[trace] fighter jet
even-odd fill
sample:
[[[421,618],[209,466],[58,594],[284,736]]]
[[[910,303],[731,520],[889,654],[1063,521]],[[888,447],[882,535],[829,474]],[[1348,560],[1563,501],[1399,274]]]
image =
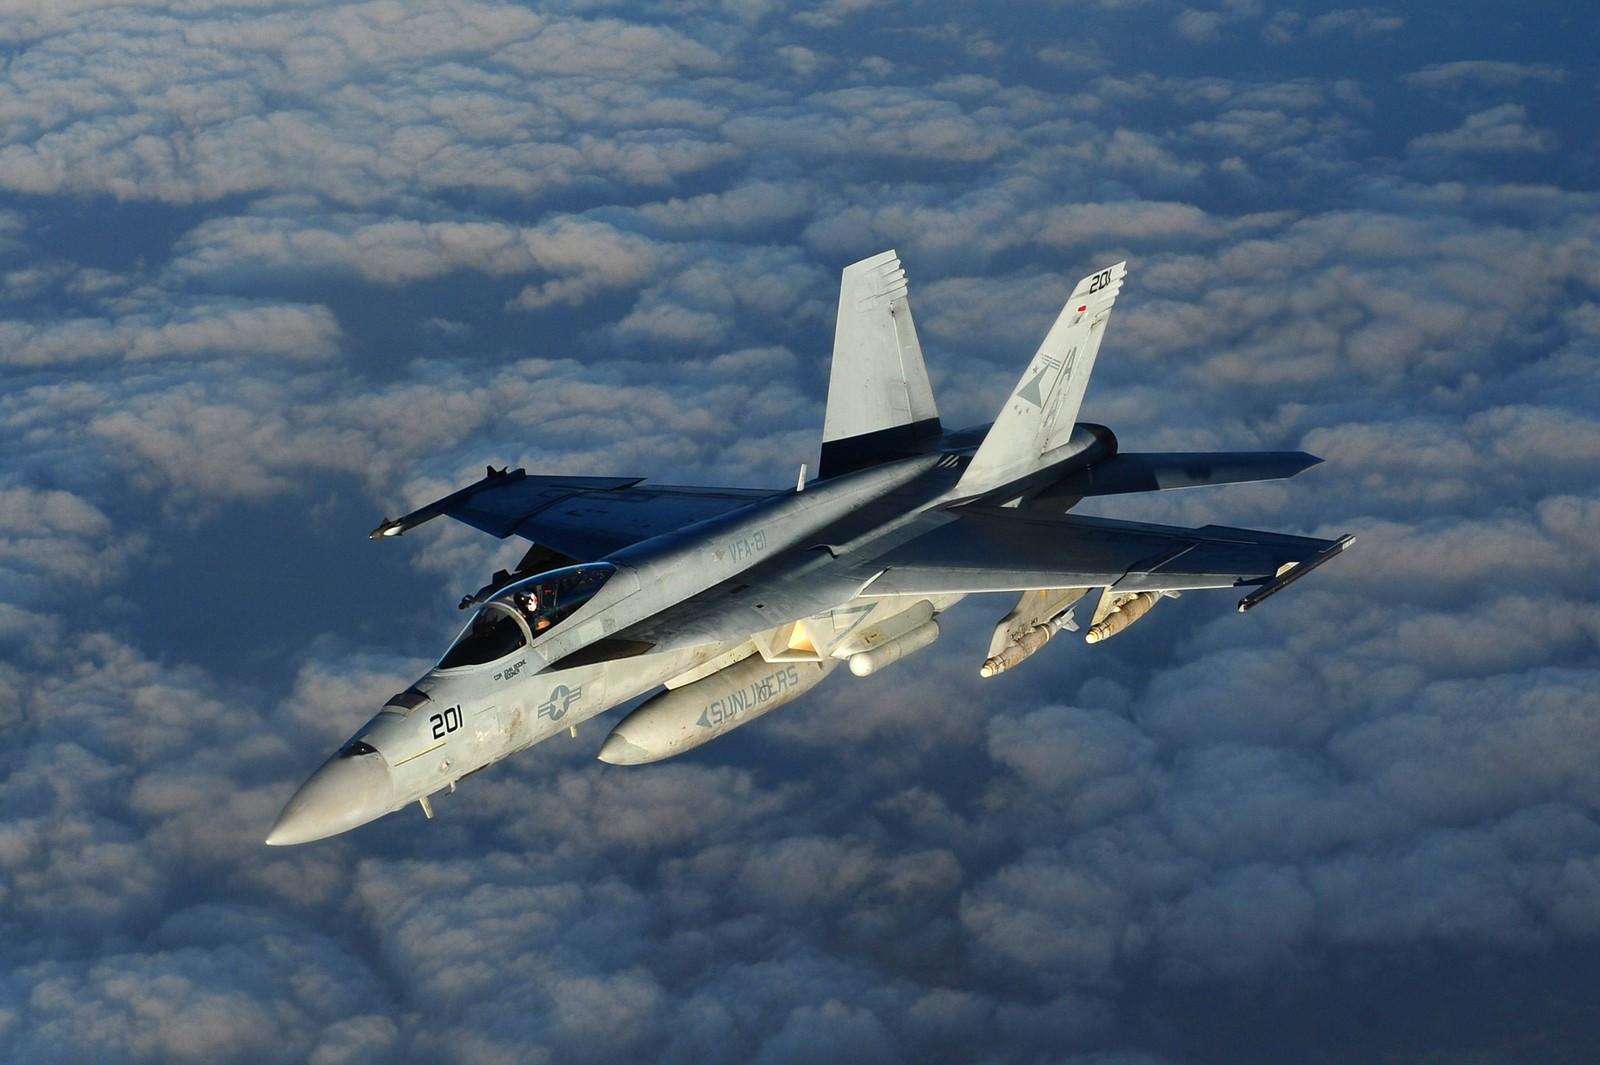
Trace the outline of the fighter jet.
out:
[[[1335,556],[1351,542],[1216,526],[1184,528],[1069,514],[1082,498],[1291,477],[1322,460],[1303,452],[1129,453],[1105,426],[1076,420],[1127,266],[1118,262],[1081,279],[991,426],[947,432],[937,413],[898,256],[890,250],[844,268],[817,476],[779,491],[644,484],[643,478],[557,476],[491,468],[481,480],[374,530],[373,539],[397,537],[443,514],[498,538],[519,537],[533,544],[520,564],[461,601],[474,614],[434,668],[391,699],[296,791],[265,839],[271,845],[298,844],[342,833],[416,802],[432,818],[431,796],[489,765],[659,688],[611,730],[597,756],[627,766],[677,756],[758,718],[814,688],[842,662],[860,678],[930,645],[940,635],[939,614],[973,593],[1011,593],[1016,605],[999,620],[979,672],[988,678],[1014,668],[1062,631],[1077,631],[1077,601],[1097,591],[1084,636],[1092,644],[1121,632],[1167,597],[1198,589],[1248,588],[1238,607],[1245,611]]]

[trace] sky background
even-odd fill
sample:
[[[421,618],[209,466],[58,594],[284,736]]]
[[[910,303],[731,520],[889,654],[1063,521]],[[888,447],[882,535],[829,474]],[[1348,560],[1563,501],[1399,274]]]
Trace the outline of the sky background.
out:
[[[1084,1062],[1578,1062],[1600,1055],[1600,210],[1598,16],[1580,3],[1357,6],[1149,1],[562,2],[0,1],[0,664],[0,1059],[23,1062]],[[1079,276],[1126,257],[1131,267],[1082,415],[1113,426],[1126,449],[1307,449],[1328,461],[1289,482],[1104,501],[1094,512],[1159,521],[1246,525],[1359,540],[1337,563],[1246,617],[1227,595],[1189,594],[1103,647],[1066,639],[991,682],[976,675],[1006,598],[969,599],[933,650],[863,681],[841,671],[805,700],[684,758],[641,770],[594,760],[614,714],[472,777],[428,823],[414,807],[328,843],[271,851],[260,843],[281,805],[322,758],[434,660],[461,622],[453,604],[522,550],[443,523],[377,544],[370,528],[507,462],[544,473],[644,475],[659,482],[786,486],[818,450],[839,269],[890,246],[901,253],[945,424],[989,421]]]

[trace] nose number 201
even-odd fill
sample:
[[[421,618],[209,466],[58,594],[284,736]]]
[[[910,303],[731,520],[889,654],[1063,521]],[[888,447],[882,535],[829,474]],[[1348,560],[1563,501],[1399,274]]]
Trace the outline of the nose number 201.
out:
[[[434,738],[441,739],[460,728],[462,724],[461,706],[452,706],[442,712],[431,716],[432,734]]]

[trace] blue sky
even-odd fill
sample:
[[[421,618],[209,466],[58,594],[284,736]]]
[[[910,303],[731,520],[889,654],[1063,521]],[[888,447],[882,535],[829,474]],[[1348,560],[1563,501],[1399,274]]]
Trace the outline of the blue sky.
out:
[[[1600,501],[1600,163],[1595,149],[1597,17],[1584,6],[1469,2],[1431,9],[1115,0],[1008,4],[697,2],[70,3],[9,6],[0,44],[0,716],[10,756],[0,776],[0,1051],[14,1061],[544,1061],[1146,1063],[1411,1059],[1592,1060],[1600,969]],[[818,445],[839,269],[889,246],[901,252],[945,423],[988,421],[1077,277],[1125,257],[1131,271],[1083,410],[1133,449],[1309,449],[1328,461],[1291,482],[1105,503],[1104,514],[1360,537],[1339,563],[1245,618],[1227,597],[1188,596],[1107,646],[1062,643],[989,683],[976,676],[1001,600],[964,603],[934,650],[864,681],[840,674],[799,703],[685,758],[641,771],[595,762],[604,720],[473,777],[427,821],[410,810],[329,843],[271,852],[259,840],[298,781],[449,641],[459,598],[521,550],[438,525],[376,545],[370,528],[495,466],[782,487]]]

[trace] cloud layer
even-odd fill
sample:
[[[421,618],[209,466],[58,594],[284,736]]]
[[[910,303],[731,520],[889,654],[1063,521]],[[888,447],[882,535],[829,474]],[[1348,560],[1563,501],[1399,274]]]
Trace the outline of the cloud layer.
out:
[[[1433,1053],[1507,1061],[1537,1044],[1551,1061],[1592,1058],[1600,903],[1600,556],[1594,470],[1600,462],[1600,252],[1592,141],[1593,58],[1558,36],[1377,8],[1267,10],[1257,3],[1021,4],[983,16],[960,4],[560,3],[534,10],[490,2],[104,4],[89,0],[9,11],[0,115],[0,714],[9,742],[0,843],[0,1051],[18,1061],[1014,1062],[1365,1061]],[[330,843],[279,852],[258,842],[298,780],[439,652],[459,619],[449,607],[519,551],[456,527],[368,545],[375,522],[507,462],[546,472],[641,474],[663,482],[783,485],[816,456],[839,268],[891,245],[902,253],[946,424],[988,421],[1078,276],[1126,256],[1132,271],[1084,410],[1134,449],[1306,448],[1328,461],[1291,482],[1105,503],[1114,516],[1360,536],[1350,555],[1244,619],[1224,596],[1188,595],[1104,647],[1063,639],[1013,673],[985,682],[975,672],[1002,601],[952,611],[937,649],[870,679],[837,676],[800,703],[679,761],[638,771],[596,763],[601,721],[470,779],[430,823],[410,810]]]

